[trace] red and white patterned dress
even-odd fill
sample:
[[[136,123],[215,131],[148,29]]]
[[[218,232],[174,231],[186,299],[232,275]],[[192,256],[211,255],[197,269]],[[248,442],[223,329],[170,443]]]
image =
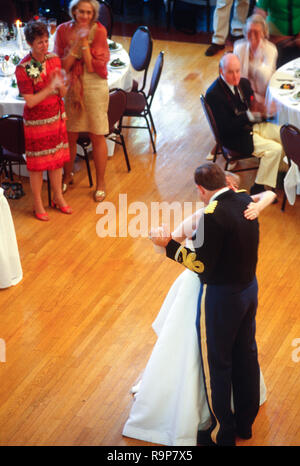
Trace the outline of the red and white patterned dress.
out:
[[[34,107],[30,108],[25,104],[23,116],[24,124],[25,143],[27,167],[28,171],[34,171],[53,170],[63,167],[64,163],[70,159],[69,149],[65,121],[65,115],[64,104],[62,98],[56,94],[49,96]],[[39,77],[35,78],[28,76],[26,69],[26,65],[31,63],[32,56],[29,54],[20,62],[16,69],[16,76],[20,94],[34,94],[45,88],[50,83],[50,76],[53,71],[61,68],[61,63],[59,57],[52,53],[48,53],[45,57],[43,64],[43,69]]]

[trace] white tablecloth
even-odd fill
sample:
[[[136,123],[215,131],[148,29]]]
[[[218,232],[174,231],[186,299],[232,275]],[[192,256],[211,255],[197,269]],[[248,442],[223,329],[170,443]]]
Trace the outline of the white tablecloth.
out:
[[[291,124],[300,129],[300,98],[297,97],[297,92],[300,96],[300,75],[298,77],[297,69],[300,73],[300,57],[279,68],[272,77],[269,84],[266,97],[269,104],[276,102],[277,110],[276,122],[280,125],[287,124]],[[287,173],[284,182],[285,191],[290,204],[294,204],[296,198],[295,193],[300,194],[300,185],[299,181],[300,177],[300,172],[297,166],[292,161],[292,165]],[[284,89],[281,87],[285,84],[289,84],[294,86],[294,89]]]
[[[296,70],[300,69],[300,58],[298,58],[284,65],[275,72],[272,77],[267,92],[267,97],[268,101],[275,101],[278,109],[277,116],[277,120],[280,125],[288,123],[298,127],[300,130],[300,99],[295,100],[294,95],[300,92],[300,76],[298,79],[295,75]],[[290,84],[295,86],[292,90],[288,89],[283,89],[280,87],[284,84]]]
[[[12,114],[23,115],[24,100],[17,97],[19,93],[18,87],[14,88],[11,86],[12,82],[15,78],[14,74],[10,76],[6,76],[0,75],[0,116],[7,114]],[[127,65],[124,68],[111,70],[108,65],[108,84],[110,89],[119,88],[126,90],[130,90],[132,85],[132,70],[128,54],[122,47],[121,50],[111,52],[110,62],[111,61],[118,58]],[[0,56],[17,54],[21,57],[25,56],[29,50],[24,48],[23,53],[19,51],[17,43],[14,41],[10,41],[0,44]],[[107,139],[108,155],[112,156],[114,151],[115,143]],[[78,146],[78,152],[82,149]],[[25,165],[22,170],[26,169]],[[52,49],[50,45],[49,50]]]
[[[15,78],[14,74],[7,77],[0,75],[0,116],[12,113],[21,115],[23,114],[24,100],[19,100],[17,97],[19,93],[18,88],[11,87],[12,80]],[[132,83],[132,75],[130,61],[129,57],[126,51],[122,48],[121,50],[115,52],[111,52],[111,56],[110,61],[116,58],[118,58],[127,65],[124,68],[112,70],[108,69],[108,83],[110,89],[117,87],[126,90],[130,90]],[[21,55],[18,51],[17,45],[13,40],[6,43],[1,43],[0,48],[0,55],[11,55],[14,53]],[[23,53],[25,56],[28,50]]]

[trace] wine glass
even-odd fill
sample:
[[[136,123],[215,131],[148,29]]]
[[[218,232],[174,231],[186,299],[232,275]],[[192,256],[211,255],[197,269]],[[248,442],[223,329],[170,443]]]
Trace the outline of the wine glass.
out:
[[[5,41],[6,37],[5,36],[5,23],[1,21],[0,22],[0,41]]]
[[[48,20],[48,27],[50,35],[53,36],[55,34],[57,25],[57,19],[55,18],[51,18],[49,19]]]

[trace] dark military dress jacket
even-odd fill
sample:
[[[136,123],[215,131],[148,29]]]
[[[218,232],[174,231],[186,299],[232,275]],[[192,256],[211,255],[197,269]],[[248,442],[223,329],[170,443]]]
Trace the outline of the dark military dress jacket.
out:
[[[238,88],[239,92],[239,98],[235,97],[228,86],[220,76],[209,88],[206,93],[205,98],[211,109],[216,122],[222,145],[229,149],[242,153],[246,156],[252,154],[254,149],[253,142],[252,124],[249,119],[246,113],[250,106],[251,101],[253,98],[253,92],[249,80],[245,78],[241,78]]]
[[[231,284],[248,285],[255,277],[258,251],[259,229],[258,220],[247,220],[244,216],[244,212],[247,206],[253,199],[245,192],[236,192],[228,190],[219,194],[207,207],[204,214],[204,240],[202,246],[198,247],[196,239],[197,235],[193,238],[195,250],[190,249],[173,240],[168,243],[166,251],[168,257],[182,264],[199,275],[202,282],[207,284],[222,285]]]

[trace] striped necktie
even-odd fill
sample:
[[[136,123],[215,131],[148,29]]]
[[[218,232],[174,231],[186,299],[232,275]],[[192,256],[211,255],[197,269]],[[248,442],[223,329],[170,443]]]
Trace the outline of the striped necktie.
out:
[[[240,96],[238,91],[238,87],[236,86],[234,86],[234,94],[236,98],[240,100]]]

